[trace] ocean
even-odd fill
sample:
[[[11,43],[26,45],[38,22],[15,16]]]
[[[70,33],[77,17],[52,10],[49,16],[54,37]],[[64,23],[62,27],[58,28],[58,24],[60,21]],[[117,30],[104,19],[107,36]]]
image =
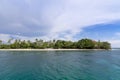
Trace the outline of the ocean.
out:
[[[0,80],[120,80],[120,51],[119,49],[117,50],[93,50],[69,51],[0,51]]]

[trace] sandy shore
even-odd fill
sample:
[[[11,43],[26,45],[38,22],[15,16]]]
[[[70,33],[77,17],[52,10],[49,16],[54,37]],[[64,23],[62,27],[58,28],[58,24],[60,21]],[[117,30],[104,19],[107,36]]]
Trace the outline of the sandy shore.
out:
[[[0,49],[0,51],[75,51],[88,50],[105,50],[103,49]]]

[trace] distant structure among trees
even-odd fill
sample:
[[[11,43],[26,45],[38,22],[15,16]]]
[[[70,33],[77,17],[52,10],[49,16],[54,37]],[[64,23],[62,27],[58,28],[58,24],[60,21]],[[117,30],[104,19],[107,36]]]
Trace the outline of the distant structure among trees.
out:
[[[13,41],[10,39],[10,41],[9,39],[7,43],[3,43],[2,39],[1,41],[0,39],[0,49],[43,49],[47,48],[58,49],[111,49],[111,44],[108,42],[95,41],[90,39],[89,39],[85,38],[87,39],[82,39],[75,42],[71,41],[59,40],[54,40],[46,41],[37,39],[34,41],[33,42],[29,40],[25,41],[27,40],[19,40],[21,39],[17,40],[17,39]]]

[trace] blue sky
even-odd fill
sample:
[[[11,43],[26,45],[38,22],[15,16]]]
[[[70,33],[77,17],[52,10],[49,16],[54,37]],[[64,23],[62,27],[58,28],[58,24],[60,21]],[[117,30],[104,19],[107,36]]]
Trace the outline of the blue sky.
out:
[[[120,1],[118,0],[0,0],[0,39],[5,40],[3,41],[10,39],[8,38],[13,38],[28,39],[32,40],[36,38],[45,39],[45,40],[54,39],[76,40],[83,38],[89,38],[97,40],[105,41],[109,41],[112,45],[112,47],[120,47]]]

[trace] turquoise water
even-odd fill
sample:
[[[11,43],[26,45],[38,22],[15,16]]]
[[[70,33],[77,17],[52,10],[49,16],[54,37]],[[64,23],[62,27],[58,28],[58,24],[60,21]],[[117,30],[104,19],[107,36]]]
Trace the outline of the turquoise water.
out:
[[[28,52],[22,51],[0,51],[0,80],[120,80],[120,50],[113,50],[111,51],[48,51],[44,52],[36,51],[26,51]]]

